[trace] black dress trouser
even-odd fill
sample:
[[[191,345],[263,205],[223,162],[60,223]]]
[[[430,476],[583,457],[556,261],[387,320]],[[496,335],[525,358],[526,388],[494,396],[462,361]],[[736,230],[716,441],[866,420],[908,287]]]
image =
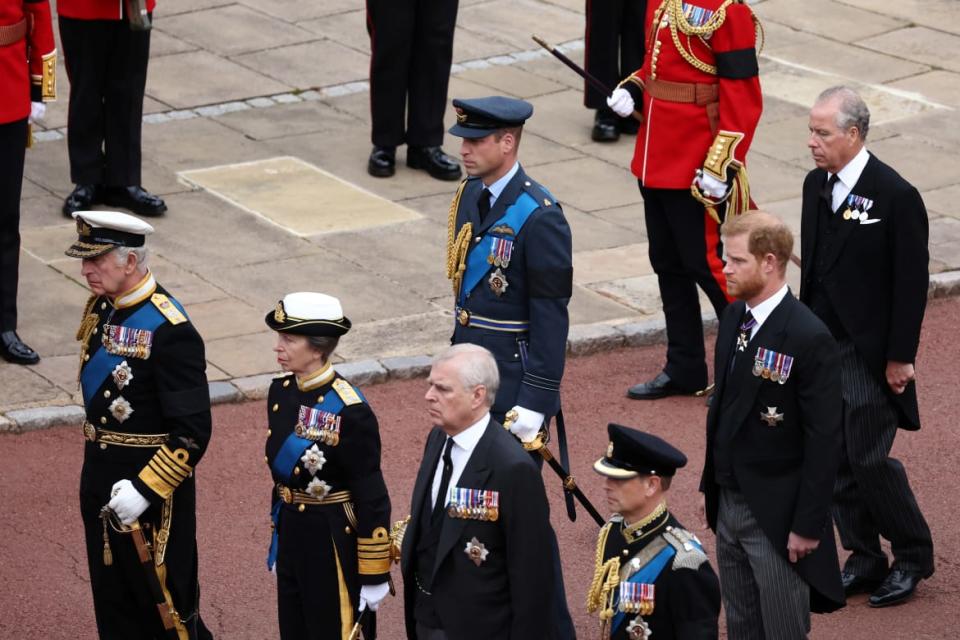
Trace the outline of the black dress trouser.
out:
[[[718,223],[707,215],[703,205],[692,197],[688,189],[654,189],[641,186],[649,248],[649,258],[658,280],[668,339],[667,360],[664,371],[682,390],[697,391],[707,387],[708,378],[698,286],[702,289],[711,303],[718,318],[728,303],[722,257],[723,250]]]
[[[20,204],[27,134],[27,118],[13,122],[0,124],[0,331],[12,331],[17,329],[17,303],[20,243],[19,223],[20,217]]]
[[[132,31],[125,20],[81,20],[60,16],[59,24],[65,64],[70,83],[68,126],[68,147],[72,183],[112,186],[137,186],[141,184],[141,131],[143,103],[149,55],[150,31]]]
[[[635,0],[586,0],[585,56],[585,70],[612,90],[622,80],[641,67],[644,55],[646,2]],[[606,109],[606,95],[585,83],[584,105],[591,109]]]
[[[396,146],[405,143],[412,146],[438,146],[442,144],[444,133],[443,118],[446,106],[448,84],[453,53],[453,41],[459,0],[367,0],[367,27],[371,42],[370,91],[373,144],[379,146]]]

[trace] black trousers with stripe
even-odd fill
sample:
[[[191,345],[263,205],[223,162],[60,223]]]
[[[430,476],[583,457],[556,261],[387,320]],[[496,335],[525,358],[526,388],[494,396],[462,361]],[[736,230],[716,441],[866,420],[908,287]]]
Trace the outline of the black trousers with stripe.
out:
[[[67,138],[72,182],[116,187],[141,185],[141,122],[149,53],[150,31],[131,31],[127,22],[118,20],[80,20],[60,16],[59,23],[65,64],[70,83],[68,126]]]
[[[443,117],[445,112],[458,5],[458,0],[367,0],[367,28],[371,39],[370,94],[372,125],[372,144],[380,146],[396,146],[404,143],[414,146],[440,146],[444,135]]]
[[[17,305],[20,241],[19,225],[20,217],[20,206],[27,134],[27,119],[0,124],[0,331],[12,331],[17,329]]]
[[[849,339],[840,339],[841,382],[844,405],[843,428],[843,455],[835,484],[833,514],[843,547],[852,552],[844,568],[859,575],[882,578],[888,572],[888,560],[880,545],[881,536],[890,542],[893,555],[893,568],[929,574],[933,572],[934,564],[931,533],[909,484],[904,467],[899,461],[889,456],[898,427],[898,415],[880,382]]]
[[[708,378],[700,304],[697,288],[702,289],[712,304],[718,318],[728,303],[722,258],[723,251],[718,224],[707,215],[702,204],[693,198],[689,190],[646,188],[641,183],[640,188],[644,203],[650,262],[657,275],[668,337],[667,360],[664,371],[680,387],[692,391],[703,389],[708,385]]]

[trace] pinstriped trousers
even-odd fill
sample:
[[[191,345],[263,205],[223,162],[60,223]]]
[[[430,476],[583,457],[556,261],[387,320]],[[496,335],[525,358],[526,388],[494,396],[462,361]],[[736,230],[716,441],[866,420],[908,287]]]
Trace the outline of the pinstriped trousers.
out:
[[[809,587],[776,549],[763,532],[750,510],[745,498],[739,491],[720,488],[717,530],[717,555],[722,598],[726,614],[729,640],[790,640],[806,638],[810,628]]]
[[[834,492],[833,514],[843,547],[852,552],[844,568],[859,575],[882,578],[888,573],[887,559],[880,545],[880,536],[890,541],[894,558],[893,568],[924,573],[933,572],[933,545],[930,531],[910,487],[903,465],[889,455],[898,427],[898,415],[884,389],[850,340],[844,339],[839,342],[841,361],[841,383],[844,407],[843,424],[843,453]]]

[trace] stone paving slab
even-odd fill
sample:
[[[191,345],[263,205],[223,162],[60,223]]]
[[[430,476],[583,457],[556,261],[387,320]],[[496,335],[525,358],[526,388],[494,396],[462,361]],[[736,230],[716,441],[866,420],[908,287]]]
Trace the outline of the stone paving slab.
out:
[[[274,334],[262,324],[262,317],[286,291],[321,289],[342,297],[354,325],[334,359],[348,368],[359,362],[376,377],[422,372],[427,357],[448,343],[453,324],[449,283],[443,276],[448,208],[456,184],[437,181],[404,165],[406,149],[400,147],[395,178],[375,179],[364,170],[370,147],[368,53],[364,2],[357,0],[293,3],[286,0],[166,0],[156,15],[144,129],[144,185],[166,197],[170,214],[155,221],[151,260],[159,280],[181,299],[207,339],[208,375],[217,399],[258,398],[275,372]],[[806,147],[807,111],[815,95],[831,84],[851,83],[863,93],[873,113],[869,147],[919,186],[927,202],[931,221],[931,270],[960,269],[960,176],[955,169],[960,133],[956,124],[960,90],[955,59],[960,23],[955,0],[764,0],[753,3],[764,23],[767,42],[759,63],[766,107],[748,162],[755,199],[799,230],[800,181],[812,165]],[[593,114],[582,106],[583,81],[529,40],[532,30],[558,46],[574,61],[583,62],[583,0],[465,0],[460,3],[449,97],[474,97],[501,93],[530,99],[536,108],[520,147],[524,166],[563,202],[574,234],[575,287],[571,305],[571,352],[664,339],[656,281],[648,263],[642,201],[629,169],[635,138],[626,135],[616,144],[600,145],[589,140]],[[60,215],[60,203],[71,187],[64,139],[69,86],[60,63],[61,99],[49,107],[47,120],[36,128],[38,143],[28,153],[23,205],[23,270],[20,331],[45,357],[37,368],[0,364],[0,415],[14,408],[77,404],[75,327],[86,293],[76,262],[61,253],[73,236],[73,225]],[[398,224],[299,238],[180,178],[179,173],[290,156],[422,217]],[[282,197],[321,217],[324,207],[301,186],[289,183]],[[960,290],[952,272],[932,278],[931,296]],[[447,135],[444,148],[456,154],[459,141]],[[21,428],[0,416],[0,429]],[[798,270],[791,268],[787,275],[795,285]],[[455,120],[448,104],[446,126]]]

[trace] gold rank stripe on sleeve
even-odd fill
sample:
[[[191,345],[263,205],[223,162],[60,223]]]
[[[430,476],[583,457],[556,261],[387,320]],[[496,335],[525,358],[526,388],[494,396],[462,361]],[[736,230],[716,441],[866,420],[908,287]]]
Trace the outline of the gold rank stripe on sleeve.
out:
[[[139,473],[139,479],[163,499],[169,498],[177,487],[189,476],[194,468],[185,463],[189,458],[188,450],[180,448],[172,452],[167,445],[163,445]]]
[[[171,324],[176,325],[187,321],[187,317],[171,302],[167,296],[161,293],[154,293],[151,297],[151,301]]]
[[[362,400],[350,383],[343,379],[338,379],[333,382],[333,388],[340,397],[344,404],[348,406],[362,403]]]
[[[378,527],[373,532],[372,537],[368,538],[359,537],[357,542],[358,554],[358,566],[360,575],[376,575],[388,573],[390,568],[391,554],[390,550],[391,544],[390,537],[385,527]]]

